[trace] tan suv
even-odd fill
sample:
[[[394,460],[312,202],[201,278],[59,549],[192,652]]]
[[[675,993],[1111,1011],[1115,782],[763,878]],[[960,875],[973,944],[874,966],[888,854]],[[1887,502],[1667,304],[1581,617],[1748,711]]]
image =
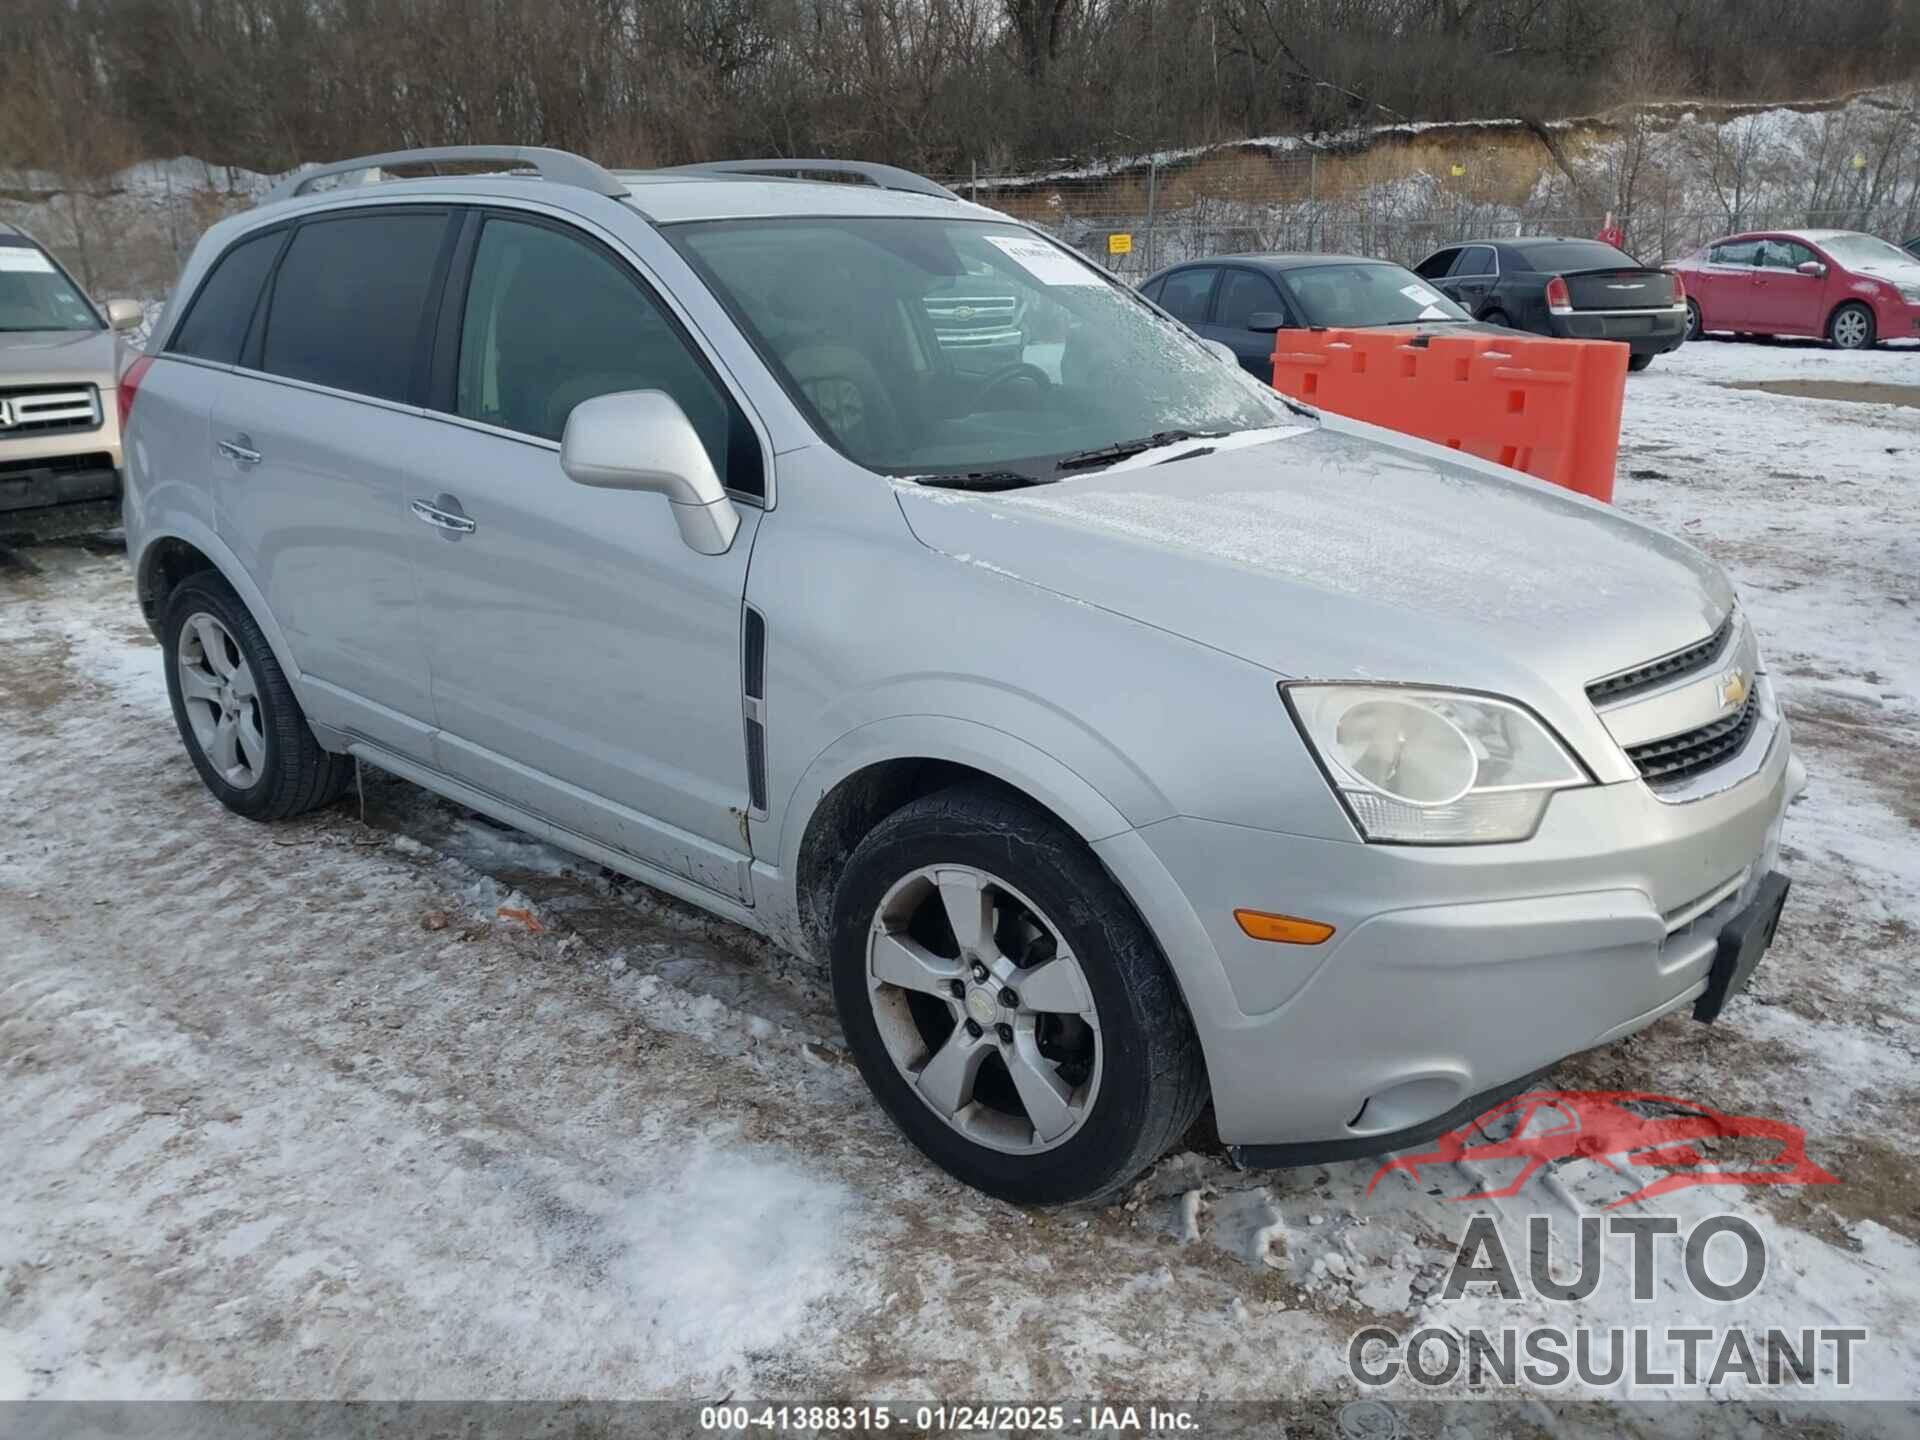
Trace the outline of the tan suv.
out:
[[[0,222],[0,513],[86,500],[111,499],[119,494],[121,423],[115,391],[128,355],[119,333],[137,328],[143,315],[137,302],[118,299],[98,308],[52,256],[24,232]]]

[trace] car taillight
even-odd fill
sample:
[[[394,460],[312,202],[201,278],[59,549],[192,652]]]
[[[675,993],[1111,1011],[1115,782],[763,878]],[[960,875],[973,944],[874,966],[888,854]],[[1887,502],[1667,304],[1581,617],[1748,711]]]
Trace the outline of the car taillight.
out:
[[[1676,271],[1670,270],[1665,272],[1672,282],[1672,304],[1676,307],[1684,306],[1687,298],[1683,277]]]
[[[152,362],[152,357],[143,355],[132,361],[120,378],[117,394],[119,425],[124,435],[132,412],[139,386]]]
[[[1569,289],[1563,277],[1557,275],[1550,278],[1545,288],[1545,297],[1550,312],[1558,314],[1571,313],[1572,307]]]

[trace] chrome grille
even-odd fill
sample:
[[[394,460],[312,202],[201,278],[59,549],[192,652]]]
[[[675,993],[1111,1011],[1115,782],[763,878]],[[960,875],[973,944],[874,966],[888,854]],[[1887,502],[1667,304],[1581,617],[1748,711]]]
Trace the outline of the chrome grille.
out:
[[[0,390],[0,440],[33,436],[89,431],[100,427],[102,420],[98,391],[94,386],[67,386]]]
[[[1741,749],[1758,723],[1760,713],[1757,686],[1736,710],[1696,729],[1628,748],[1626,752],[1642,776],[1650,784],[1670,784],[1682,782],[1725,761]]]
[[[1706,639],[1642,665],[1590,683],[1585,687],[1588,698],[1596,706],[1612,704],[1655,689],[1671,681],[1704,668],[1718,656],[1732,635],[1736,614],[1731,611],[1718,629]]]
[[[928,297],[922,302],[941,346],[947,349],[995,348],[1020,344],[1022,336],[1018,323],[1019,303],[1014,296],[956,296],[952,297]]]

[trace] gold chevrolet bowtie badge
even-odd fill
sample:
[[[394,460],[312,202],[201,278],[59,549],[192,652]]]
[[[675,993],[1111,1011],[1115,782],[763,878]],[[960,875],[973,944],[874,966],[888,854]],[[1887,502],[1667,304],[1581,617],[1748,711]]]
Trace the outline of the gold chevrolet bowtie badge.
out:
[[[1722,676],[1719,686],[1719,703],[1723,709],[1735,708],[1745,702],[1749,692],[1749,682],[1744,672],[1737,669]]]

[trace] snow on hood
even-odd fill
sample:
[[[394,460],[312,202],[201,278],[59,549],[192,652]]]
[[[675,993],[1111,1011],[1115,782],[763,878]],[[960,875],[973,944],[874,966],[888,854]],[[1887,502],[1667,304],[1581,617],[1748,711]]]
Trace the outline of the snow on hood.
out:
[[[916,537],[930,548],[1223,650],[1284,675],[1353,675],[1487,686],[1519,667],[1572,694],[1586,681],[1684,646],[1712,632],[1734,600],[1724,573],[1692,547],[1602,507],[1500,467],[1446,458],[1446,451],[1329,416],[1321,428],[1261,445],[1070,479],[1041,489],[981,496],[901,489],[901,506]]]

